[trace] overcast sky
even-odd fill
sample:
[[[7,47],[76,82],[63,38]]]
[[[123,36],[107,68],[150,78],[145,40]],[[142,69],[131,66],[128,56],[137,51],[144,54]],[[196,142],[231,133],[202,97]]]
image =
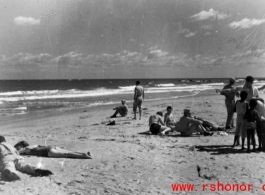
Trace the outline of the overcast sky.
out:
[[[265,64],[265,0],[259,0],[128,0],[0,0],[0,79],[82,79],[105,78],[152,78],[207,77],[228,77],[232,76],[243,77],[250,75],[264,77]]]

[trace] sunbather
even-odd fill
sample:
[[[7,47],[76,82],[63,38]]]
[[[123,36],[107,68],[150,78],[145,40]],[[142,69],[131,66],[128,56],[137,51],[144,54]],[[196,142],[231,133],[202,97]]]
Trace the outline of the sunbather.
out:
[[[29,155],[40,156],[58,158],[68,158],[87,159],[92,159],[93,156],[92,155],[90,152],[84,153],[77,152],[71,151],[57,147],[48,146],[34,145],[30,145],[25,141],[19,141],[14,147],[16,148],[20,155]]]

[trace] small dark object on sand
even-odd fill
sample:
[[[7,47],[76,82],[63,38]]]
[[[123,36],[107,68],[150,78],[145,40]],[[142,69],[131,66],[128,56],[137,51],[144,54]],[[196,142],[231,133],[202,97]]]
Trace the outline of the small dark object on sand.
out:
[[[108,126],[117,124],[115,122],[115,120],[110,120],[108,124],[107,123]]]
[[[198,176],[201,177],[200,173],[201,169],[199,165],[197,165],[197,168]]]

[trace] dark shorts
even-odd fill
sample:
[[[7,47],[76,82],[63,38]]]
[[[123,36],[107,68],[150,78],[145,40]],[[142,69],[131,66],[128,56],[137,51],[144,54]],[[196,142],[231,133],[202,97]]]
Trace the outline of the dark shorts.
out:
[[[155,135],[159,134],[160,132],[161,125],[154,123],[150,126],[150,132]]]
[[[259,120],[258,122],[257,120],[257,135],[259,136],[265,134],[265,121],[263,121]]]

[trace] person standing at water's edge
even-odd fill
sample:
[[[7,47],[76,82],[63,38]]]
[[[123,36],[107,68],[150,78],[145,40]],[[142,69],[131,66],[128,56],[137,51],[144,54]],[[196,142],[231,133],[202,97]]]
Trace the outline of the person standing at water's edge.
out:
[[[134,92],[134,101],[133,106],[134,118],[132,118],[136,120],[136,111],[138,107],[139,110],[139,120],[141,120],[142,108],[142,103],[144,99],[144,90],[143,86],[140,85],[140,81],[136,81],[136,86]]]
[[[220,94],[225,96],[225,103],[227,111],[226,129],[229,129],[234,128],[234,123],[233,118],[234,112],[233,112],[235,104],[235,97],[237,93],[238,92],[228,91],[221,91]],[[229,83],[230,84],[225,85],[223,89],[234,89],[236,88],[232,86],[234,85],[236,81],[235,78],[230,78]]]

